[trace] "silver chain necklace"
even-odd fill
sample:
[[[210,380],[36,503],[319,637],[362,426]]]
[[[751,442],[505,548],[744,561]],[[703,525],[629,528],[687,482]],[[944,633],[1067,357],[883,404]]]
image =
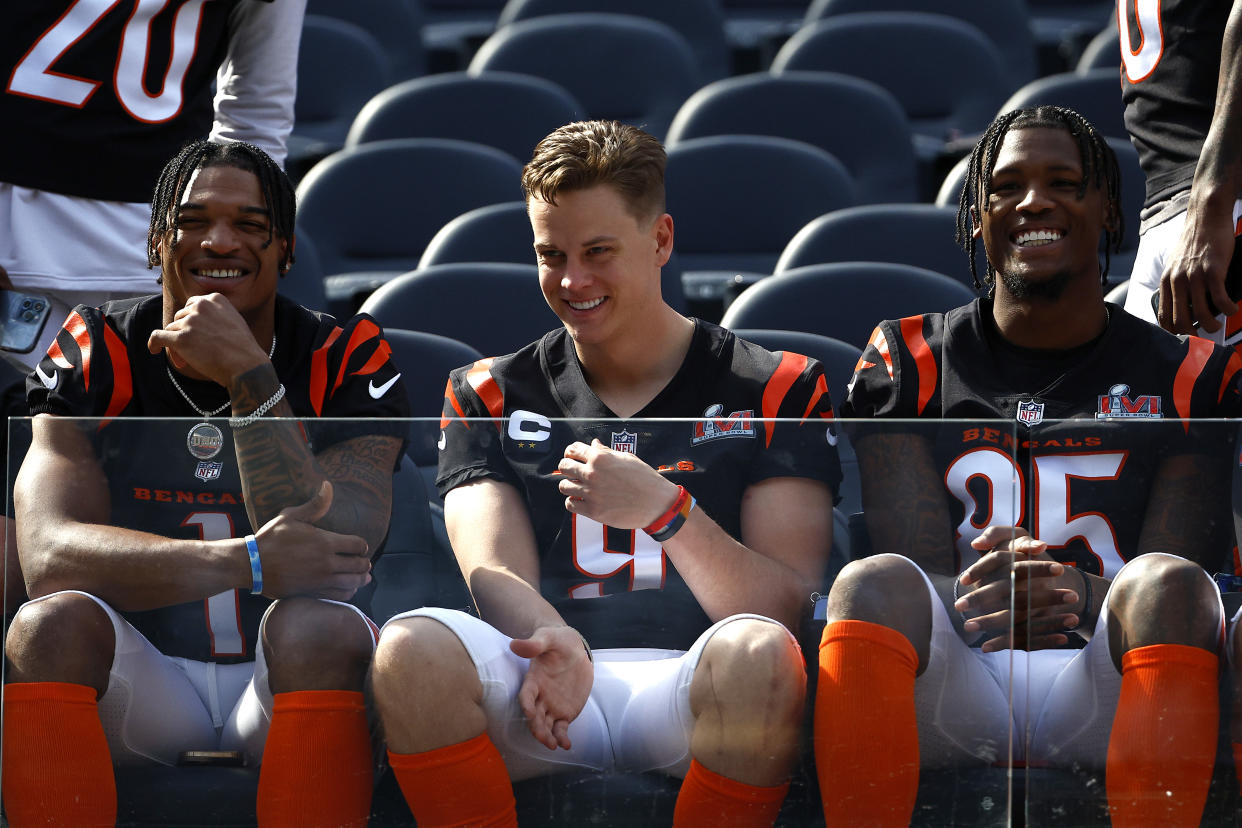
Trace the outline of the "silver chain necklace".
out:
[[[219,453],[223,445],[223,434],[218,427],[205,420],[220,413],[231,405],[231,398],[214,410],[208,411],[199,407],[181,386],[170,366],[166,362],[166,372],[175,389],[190,406],[204,421],[193,426],[187,434],[187,449],[192,456],[201,461],[209,460]],[[273,357],[276,345],[276,338],[274,333],[268,355],[269,360]],[[197,475],[202,479],[204,463],[200,462]]]

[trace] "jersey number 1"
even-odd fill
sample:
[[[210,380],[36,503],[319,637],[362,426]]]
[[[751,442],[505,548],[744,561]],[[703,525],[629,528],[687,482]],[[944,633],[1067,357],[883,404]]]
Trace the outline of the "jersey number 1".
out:
[[[148,123],[162,123],[175,117],[181,109],[183,101],[183,83],[197,46],[198,31],[205,0],[190,0],[179,8],[174,19],[169,62],[160,92],[153,95],[146,90],[145,76],[150,56],[150,30],[152,19],[167,6],[167,0],[136,0],[136,7],[125,25],[117,53],[114,77],[117,98],[126,111],[136,120]],[[75,0],[68,9],[34,44],[18,63],[9,80],[7,92],[76,108],[82,108],[101,85],[101,81],[71,76],[54,71],[53,66],[119,4],[119,0]]]
[[[242,630],[240,602],[237,589],[231,589],[206,598],[204,604],[207,626],[211,642],[211,652],[213,656],[245,655],[245,638]],[[183,525],[197,526],[201,539],[205,541],[223,540],[235,537],[231,517],[224,512],[194,512],[183,521]]]

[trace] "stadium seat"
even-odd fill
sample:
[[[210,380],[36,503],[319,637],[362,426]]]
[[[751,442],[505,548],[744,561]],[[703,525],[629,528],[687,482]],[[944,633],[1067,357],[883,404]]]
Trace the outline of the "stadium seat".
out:
[[[403,274],[375,291],[360,308],[375,317],[384,328],[401,328],[438,334],[462,341],[486,356],[499,356],[518,350],[561,324],[546,303],[539,288],[536,266],[505,263],[465,263],[439,265]]]
[[[1036,50],[1027,3],[1021,0],[884,0],[812,0],[806,15],[804,25],[835,16],[860,12],[895,13],[920,12],[946,15],[968,23],[983,33],[995,46],[1002,57],[1007,91],[1017,88],[1037,76]],[[959,67],[964,74],[972,74]]]
[[[956,280],[930,270],[894,263],[851,262],[806,266],[761,281],[744,291],[726,310],[722,324],[732,329],[749,328],[770,328],[819,333],[864,348],[876,325],[883,319],[901,318],[922,313],[945,311],[973,300],[977,293]]]
[[[410,2],[395,2],[391,0],[307,0],[306,13],[344,20],[366,29],[381,45],[383,54],[388,63],[391,78],[396,81],[421,75],[427,70],[427,62],[420,33],[424,22],[421,4]],[[335,60],[325,55],[327,64],[332,65]]]
[[[956,205],[950,207],[916,203],[878,204],[846,208],[816,218],[801,229],[786,246],[774,270],[776,274],[807,265],[851,261],[884,261],[913,265],[951,276],[970,286],[969,266],[963,251],[956,241]]]
[[[497,27],[537,17],[569,13],[594,12],[618,12],[654,20],[667,25],[678,32],[689,43],[698,72],[698,83],[704,83],[726,76],[730,73],[730,58],[724,27],[724,15],[717,0],[627,0],[620,4],[613,0],[508,0],[497,19]]]
[[[556,127],[582,118],[582,109],[569,93],[555,83],[542,78],[505,72],[488,72],[471,76],[463,72],[441,74],[408,80],[385,89],[366,103],[353,122],[345,141],[346,148],[384,139],[432,137],[459,139],[494,147],[521,161],[529,160],[536,144]]]
[[[912,138],[902,107],[886,90],[866,80],[836,73],[791,71],[778,75],[759,73],[716,81],[696,91],[680,108],[669,129],[665,147],[672,148],[682,141],[706,136],[737,134],[769,135],[803,141],[826,150],[843,163],[855,181],[858,200],[864,203],[916,200],[917,196],[917,171]]]
[[[1145,178],[1139,164],[1137,151],[1128,139],[1105,136],[1105,139],[1117,156],[1120,174],[1120,193],[1124,230],[1120,252],[1111,254],[1108,281],[1110,286],[1129,278],[1138,247],[1140,215],[1145,196]],[[957,206],[965,176],[968,158],[963,158],[950,171],[940,188],[935,202],[939,205]]]
[[[295,261],[288,272],[282,276],[278,284],[278,292],[309,309],[327,312],[328,306],[324,283],[323,265],[316,246],[310,234],[298,228],[295,233]]]
[[[667,177],[667,204],[675,222],[675,243],[685,274],[684,281],[693,281],[695,271],[726,276],[739,272],[770,274],[781,251],[796,232],[814,216],[855,203],[855,185],[842,163],[825,151],[799,141],[768,136],[719,136],[685,140],[668,150]],[[687,287],[687,299],[704,297]]]
[[[864,78],[888,90],[900,102],[916,139],[916,150],[921,159],[933,159],[944,151],[945,143],[984,130],[1013,86],[1006,82],[1001,52],[983,33],[969,24],[949,16],[914,13],[873,12],[833,16],[803,26],[776,54],[771,71],[778,74],[791,70],[833,71]],[[990,3],[977,4],[979,8],[991,7]]]
[[[357,24],[331,17],[308,14],[303,23],[297,71],[297,94],[294,106],[295,123],[288,142],[287,169],[303,171],[320,158],[342,146],[351,123],[366,101],[391,83],[391,74],[380,44],[372,34]]]
[[[588,117],[613,119],[639,126],[661,139],[677,109],[698,85],[693,53],[683,37],[665,24],[639,17],[611,14],[581,13],[533,18],[501,27],[480,47],[467,70],[472,74],[488,71],[510,71],[543,77],[562,85],[581,103]]]
[[[431,240],[418,263],[420,269],[434,265],[462,262],[509,262],[521,264],[535,263],[532,233],[524,202],[516,201],[476,208],[455,218],[442,227]],[[684,311],[686,306],[681,277],[679,258],[675,251],[662,270],[662,283],[664,298],[675,310]]]
[[[1110,68],[1097,69],[1086,73],[1066,72],[1040,78],[1025,85],[1013,93],[997,112],[1003,113],[1018,108],[1049,104],[1069,107],[1080,113],[1107,137],[1130,140],[1123,119],[1124,107],[1121,93],[1118,67],[1114,65]]]
[[[354,271],[376,270],[403,271],[413,268],[430,239],[443,224],[466,210],[519,197],[521,165],[507,154],[490,147],[449,139],[413,138],[370,143],[335,153],[315,166],[298,187],[299,223],[314,235],[327,276]]]
[[[1076,72],[1083,74],[1102,69],[1112,69],[1119,72],[1121,64],[1120,47],[1120,40],[1115,17],[1112,23],[1095,35],[1082,52],[1075,67]]]

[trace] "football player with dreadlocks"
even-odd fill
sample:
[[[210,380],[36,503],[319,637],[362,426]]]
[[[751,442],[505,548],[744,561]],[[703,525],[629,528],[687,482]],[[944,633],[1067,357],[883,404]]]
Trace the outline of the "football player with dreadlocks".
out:
[[[955,310],[880,322],[859,363],[844,410],[854,425],[866,520],[876,555],[849,563],[832,587],[821,651],[814,741],[826,815],[837,825],[908,826],[922,768],[986,766],[1000,759],[1105,770],[1112,825],[1199,825],[1214,759],[1219,715],[1218,674],[1225,625],[1220,596],[1207,572],[1225,562],[1232,542],[1227,498],[1230,437],[1200,425],[1162,419],[1237,416],[1240,358],[1203,339],[1174,336],[1104,301],[1101,256],[1120,236],[1116,159],[1098,131],[1071,109],[1038,106],[998,116],[974,148],[960,202],[958,236],[969,254],[980,241],[986,253],[985,296]],[[904,422],[865,422],[869,418],[902,418]]]
[[[377,419],[408,416],[408,404],[381,329],[364,315],[339,324],[277,295],[277,281],[293,259],[295,206],[291,182],[268,155],[250,144],[197,142],[187,146],[163,169],[154,200],[147,254],[162,267],[162,294],[74,309],[27,383],[34,440],[16,481],[15,500],[22,568],[32,600],[19,610],[7,634],[3,743],[3,796],[10,825],[115,825],[117,813],[113,763],[177,763],[183,751],[236,751],[252,766],[261,762],[257,817],[262,825],[365,826],[372,792],[372,749],[362,690],[378,630],[348,599],[370,580],[370,563],[388,530],[393,470],[402,449],[401,426]],[[375,420],[320,422],[317,417]]]

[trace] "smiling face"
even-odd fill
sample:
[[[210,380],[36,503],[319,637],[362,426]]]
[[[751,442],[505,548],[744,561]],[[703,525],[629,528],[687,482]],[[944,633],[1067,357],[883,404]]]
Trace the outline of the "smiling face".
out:
[[[983,202],[985,206],[975,225],[974,235],[983,241],[988,259],[1000,277],[997,289],[1019,300],[1040,297],[1055,301],[1072,281],[1081,278],[1100,283],[1099,252],[1101,235],[1111,222],[1114,211],[1100,187],[1090,180],[1081,195],[1084,173],[1077,143],[1066,130],[1052,127],[1018,127],[1007,132],[996,155],[990,190]]]
[[[667,261],[672,248],[673,220],[666,214],[646,220],[636,218],[616,189],[604,184],[589,188],[557,194],[555,205],[532,195],[528,204],[539,268],[540,286],[545,298],[579,348],[604,345],[624,335],[644,331],[644,321],[653,317],[663,302],[660,289],[660,269]]]
[[[291,242],[271,234],[271,216],[256,175],[234,166],[207,166],[194,172],[176,205],[176,225],[156,245],[162,269],[165,325],[191,296],[218,293],[226,296],[253,328],[256,320],[273,312],[280,265]]]

